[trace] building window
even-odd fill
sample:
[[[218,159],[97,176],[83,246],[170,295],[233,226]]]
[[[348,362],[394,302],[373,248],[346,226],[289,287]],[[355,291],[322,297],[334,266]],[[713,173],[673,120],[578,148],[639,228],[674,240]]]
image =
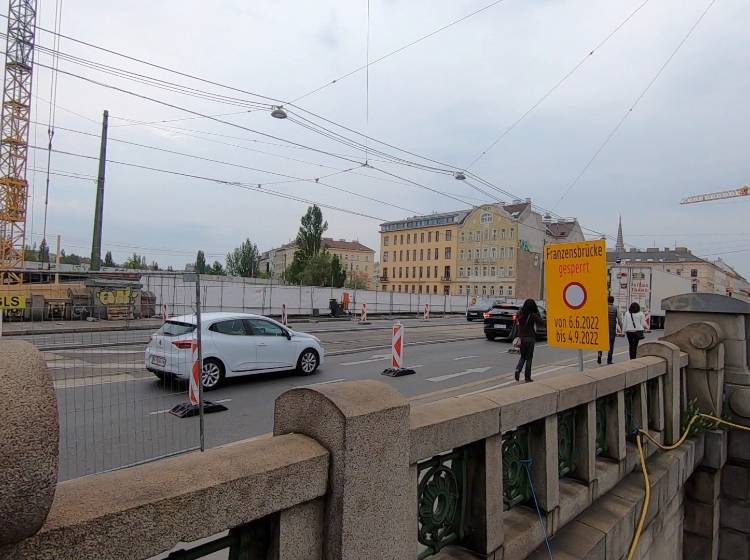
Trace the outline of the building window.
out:
[[[450,266],[445,266],[443,276],[444,278],[449,280],[451,276]]]
[[[439,250],[436,246],[436,248],[434,248],[434,259],[439,259]]]
[[[502,267],[502,266],[498,268],[498,276],[500,277],[504,277],[505,275],[505,267]]]
[[[428,232],[428,236],[427,241],[430,242],[431,242],[432,238],[432,232]]]
[[[513,258],[514,254],[514,249],[513,247],[509,247],[508,250],[508,258]]]
[[[696,269],[691,269],[690,276],[694,278],[697,278],[698,274],[698,270]]]
[[[489,240],[489,230],[485,230],[483,234],[483,238],[485,241]]]
[[[416,262],[416,249],[413,249],[412,252],[412,260],[415,260]]]
[[[487,295],[487,287],[488,286],[484,285],[482,287],[482,295],[485,296]]]
[[[481,223],[492,223],[493,219],[493,215],[490,213],[483,213],[480,218]]]
[[[482,250],[482,254],[483,260],[487,260],[488,256],[488,250],[489,249],[485,248]]]
[[[422,287],[421,283],[418,287],[418,293],[421,294],[422,292]]]
[[[491,250],[491,258],[493,261],[497,259],[497,249],[496,247],[492,247]]]
[[[509,237],[511,240],[514,239],[514,230],[515,229],[511,228],[509,230]]]
[[[405,278],[409,278],[409,267],[405,267]]]
[[[476,266],[474,268],[474,276],[477,277],[479,276],[479,268],[480,267]]]
[[[495,288],[494,286],[490,286],[490,295],[493,296],[495,295]]]
[[[402,250],[400,251],[399,252],[399,261],[403,261],[403,250]]]
[[[389,236],[385,235],[387,236],[384,236],[383,241],[384,246],[388,246],[389,244]]]
[[[459,260],[464,260],[464,251],[462,248],[459,253]]]
[[[460,241],[463,242],[465,241],[465,235],[463,231],[460,234]]]
[[[410,252],[408,249],[406,252],[406,261],[408,262],[410,259]]]
[[[697,292],[698,290],[698,285],[696,284],[692,284],[691,288],[692,292]]]
[[[388,259],[389,255],[388,252],[384,252],[383,257],[383,262],[387,262],[390,260]]]
[[[452,258],[452,254],[451,247],[446,247],[444,251],[444,258],[446,259],[450,259]]]
[[[464,270],[463,267],[460,267],[459,270],[459,278],[463,277]]]
[[[504,227],[502,230],[501,228],[500,239],[503,240],[506,238],[506,231]]]
[[[422,249],[420,249],[420,260],[424,260],[424,250]]]
[[[415,285],[411,285],[411,292],[412,294],[415,293]]]
[[[415,278],[416,278],[416,267],[412,267],[412,277]]]
[[[513,295],[513,289],[512,285],[510,286],[508,286],[508,296]]]
[[[504,286],[500,285],[498,288],[498,295],[502,296],[503,294],[504,296]]]
[[[404,237],[402,233],[400,236],[400,244],[404,245]]]
[[[509,277],[513,277],[513,268],[514,267],[510,266],[508,268],[508,275]]]
[[[407,234],[406,243],[409,244],[411,243],[411,234]]]
[[[501,259],[505,259],[506,254],[505,249],[504,247],[501,247],[499,253],[500,260]]]
[[[490,269],[490,274],[493,278],[496,274],[496,270],[494,266]]]
[[[463,285],[459,285],[459,295],[463,295]]]
[[[433,294],[437,294],[437,287],[438,289],[437,285],[433,285]]]
[[[447,241],[451,241],[452,239],[452,231],[450,230],[446,230],[445,233],[445,240]]]
[[[478,260],[480,259],[480,251],[479,249],[475,249],[475,259]]]
[[[497,230],[492,229],[492,239],[493,241],[497,239]]]
[[[429,278],[430,278],[430,267],[427,267],[426,273],[426,277]]]
[[[439,237],[440,233],[441,232],[437,231],[435,233],[435,241],[438,242],[439,242]]]
[[[485,277],[487,276],[487,268],[485,265],[482,269],[482,276]]]
[[[423,278],[423,267],[419,267],[419,277],[420,279]]]
[[[427,260],[431,260],[432,251],[429,249],[427,249]]]
[[[438,268],[436,265],[434,268],[434,277],[437,278],[438,276]]]

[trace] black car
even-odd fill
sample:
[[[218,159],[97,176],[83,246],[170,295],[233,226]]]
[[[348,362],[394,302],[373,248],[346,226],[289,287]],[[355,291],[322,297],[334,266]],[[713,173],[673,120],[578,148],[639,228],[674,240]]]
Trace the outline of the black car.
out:
[[[517,319],[520,308],[520,304],[508,303],[497,303],[483,315],[484,319],[484,331],[485,335],[488,340],[494,340],[497,338],[502,338],[506,340],[512,340],[517,336],[518,330]],[[539,306],[540,317],[544,320],[544,326],[536,325],[537,338],[546,339],[547,335],[546,320],[546,312],[544,308]]]
[[[479,320],[483,320],[485,313],[492,309],[494,305],[498,305],[502,301],[484,300],[478,300],[476,303],[468,307],[466,313],[466,317],[467,321]]]

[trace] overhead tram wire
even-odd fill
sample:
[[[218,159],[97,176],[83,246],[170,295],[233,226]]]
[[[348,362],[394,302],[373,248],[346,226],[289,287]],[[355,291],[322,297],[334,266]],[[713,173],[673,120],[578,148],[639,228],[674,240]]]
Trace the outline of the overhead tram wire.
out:
[[[376,64],[417,44],[445,30],[487,10],[492,7],[503,2],[505,0],[495,0],[489,4],[448,23],[439,28],[381,56],[369,62],[369,56],[366,64],[357,68],[310,91],[292,100],[290,104],[295,103],[303,99],[335,84],[363,70],[368,70],[371,65]]]
[[[607,135],[581,170],[566,188],[553,207],[557,207],[567,195],[578,183],[599,155],[606,147],[633,111],[655,83],[672,60],[689,38],[713,5],[715,4],[716,0],[711,0],[693,24],[653,77],[637,97],[633,103],[623,115]]]
[[[601,41],[595,46],[575,65],[565,74],[518,118],[508,127],[467,165],[466,170],[469,170],[500,142],[528,116],[537,108],[553,93],[560,87],[588,61],[601,48],[645,6],[651,0],[645,0],[638,6],[622,21]]]
[[[143,170],[189,178],[240,188],[281,198],[318,206],[324,208],[383,222],[390,220],[361,212],[332,205],[256,186],[256,184],[199,175],[138,164],[111,159],[107,159],[108,163],[130,167]],[[98,160],[98,157],[55,149],[55,153],[92,160]],[[29,148],[40,150],[45,148],[29,145]]]

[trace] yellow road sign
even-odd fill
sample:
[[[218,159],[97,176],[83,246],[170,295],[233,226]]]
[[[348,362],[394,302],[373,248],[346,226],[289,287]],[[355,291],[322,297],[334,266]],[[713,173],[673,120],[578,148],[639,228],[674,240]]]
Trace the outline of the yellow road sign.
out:
[[[586,350],[609,350],[608,321],[606,249],[605,241],[595,241],[546,245],[545,250],[545,280],[547,288],[547,316],[548,342],[550,346]]]
[[[0,294],[0,309],[26,309],[26,295],[16,295]]]

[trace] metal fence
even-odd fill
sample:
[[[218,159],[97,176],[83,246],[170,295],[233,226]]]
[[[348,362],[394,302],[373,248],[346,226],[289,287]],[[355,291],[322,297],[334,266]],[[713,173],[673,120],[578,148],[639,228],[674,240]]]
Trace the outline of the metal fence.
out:
[[[55,275],[37,271],[26,275],[23,286],[3,286],[0,291],[23,294],[26,307],[4,310],[3,336],[28,340],[43,352],[56,390],[60,421],[60,476],[62,480],[135,464],[197,448],[201,444],[198,418],[178,418],[168,413],[173,406],[188,399],[186,383],[168,379],[160,380],[145,368],[144,352],[151,336],[163,323],[162,310],[156,302],[164,299],[168,289],[171,311],[176,314],[192,314],[195,308],[196,287],[179,274],[179,288],[175,289],[178,275],[159,273],[118,274],[62,273]]]
[[[169,414],[173,406],[189,401],[188,383],[170,378],[159,379],[153,371],[152,356],[144,352],[150,342],[159,343],[151,337],[163,326],[164,318],[195,314],[199,301],[203,312],[224,311],[280,316],[284,305],[290,317],[328,314],[330,300],[349,301],[347,312],[359,316],[365,303],[369,314],[422,314],[427,303],[433,315],[464,311],[468,302],[463,296],[275,285],[268,281],[145,271],[95,273],[34,270],[24,272],[24,284],[15,286],[0,286],[0,295],[21,295],[26,305],[2,310],[1,336],[29,341],[42,351],[48,365],[57,395],[60,420],[60,476],[63,480],[131,465],[199,448],[204,440],[203,424],[198,417],[182,418]],[[179,363],[176,367],[189,369],[193,363]]]

